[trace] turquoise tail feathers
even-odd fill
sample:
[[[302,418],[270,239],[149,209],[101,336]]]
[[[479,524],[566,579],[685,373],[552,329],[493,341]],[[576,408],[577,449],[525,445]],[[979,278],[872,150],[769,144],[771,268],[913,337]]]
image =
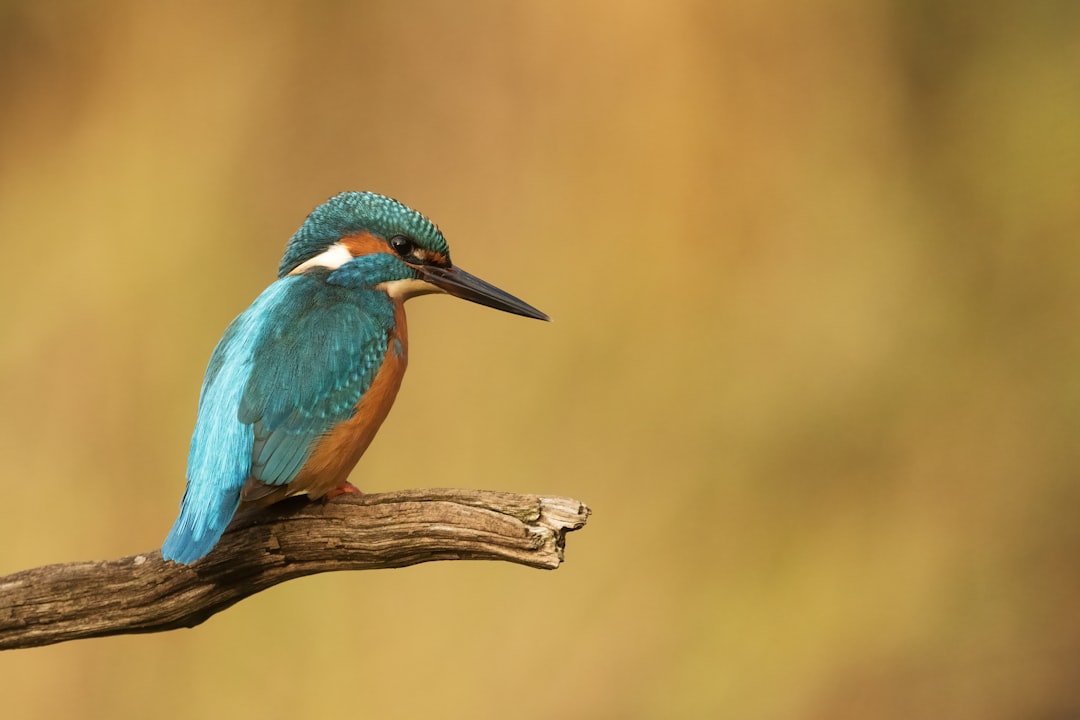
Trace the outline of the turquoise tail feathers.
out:
[[[240,490],[225,493],[233,497],[219,497],[209,506],[193,507],[193,501],[189,499],[190,492],[185,494],[180,514],[162,546],[162,555],[164,559],[184,564],[191,564],[208,554],[218,542],[231,521],[240,503]]]

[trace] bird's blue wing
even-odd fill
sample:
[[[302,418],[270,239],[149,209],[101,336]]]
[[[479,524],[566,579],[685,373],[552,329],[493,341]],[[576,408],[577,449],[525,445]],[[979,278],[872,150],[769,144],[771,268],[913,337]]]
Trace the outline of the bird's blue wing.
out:
[[[393,317],[393,307],[382,293],[359,293],[331,285],[321,285],[318,293],[298,298],[301,307],[292,311],[292,323],[271,328],[259,351],[239,407],[239,420],[254,429],[251,477],[270,488],[290,483],[306,462],[320,437],[353,415],[356,404],[370,386],[384,358]],[[257,495],[245,494],[251,500]]]
[[[385,354],[393,309],[384,293],[351,291],[325,283],[321,274],[311,273],[284,278],[270,286],[227,330],[211,357],[200,397],[199,412],[189,454],[188,483],[177,520],[161,548],[164,558],[188,564],[206,555],[218,541],[239,506],[242,489],[250,476],[270,485],[285,485],[297,474],[321,435],[352,415],[356,403],[370,385]]]

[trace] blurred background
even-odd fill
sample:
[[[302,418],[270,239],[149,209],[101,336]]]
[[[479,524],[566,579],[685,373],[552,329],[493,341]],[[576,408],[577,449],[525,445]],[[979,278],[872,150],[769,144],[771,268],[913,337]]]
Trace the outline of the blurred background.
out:
[[[190,631],[84,641],[0,655],[4,717],[317,718],[1068,718],[1080,716],[1080,333],[1080,3],[905,0],[782,2],[400,2],[69,3],[0,1],[0,233],[5,271],[0,293],[1,574],[47,563],[116,557],[157,548],[176,515],[204,363],[224,328],[273,279],[284,243],[314,206],[342,189],[370,189],[399,198],[439,222],[459,264],[552,314],[547,326],[438,296],[410,302],[411,367],[395,409],[352,478],[364,491],[443,485],[571,495],[595,510],[587,529],[568,538],[567,563],[552,574],[504,564],[453,563],[302,579],[259,594]]]

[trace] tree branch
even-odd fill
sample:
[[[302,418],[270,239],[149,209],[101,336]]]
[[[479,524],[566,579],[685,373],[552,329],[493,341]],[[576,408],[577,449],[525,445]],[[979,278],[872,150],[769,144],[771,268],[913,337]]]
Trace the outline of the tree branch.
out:
[[[565,533],[583,527],[591,510],[573,499],[484,491],[442,489],[342,496],[327,504],[299,498],[237,517],[213,552],[190,567],[163,561],[159,550],[110,561],[68,563],[40,567],[0,577],[0,649],[32,647],[82,638],[193,627],[244,598],[290,579],[330,571],[400,567],[436,560],[484,559],[509,561],[537,568],[554,569],[562,562]]]

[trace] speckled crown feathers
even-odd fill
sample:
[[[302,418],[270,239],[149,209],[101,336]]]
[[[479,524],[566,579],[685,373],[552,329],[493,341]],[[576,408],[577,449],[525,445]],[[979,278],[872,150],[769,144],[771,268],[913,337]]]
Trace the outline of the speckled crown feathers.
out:
[[[284,277],[303,262],[318,255],[341,238],[365,232],[387,239],[395,235],[403,235],[412,239],[419,246],[449,257],[449,248],[439,228],[422,214],[396,200],[376,193],[350,191],[338,194],[314,209],[290,240],[279,267],[279,277]]]

